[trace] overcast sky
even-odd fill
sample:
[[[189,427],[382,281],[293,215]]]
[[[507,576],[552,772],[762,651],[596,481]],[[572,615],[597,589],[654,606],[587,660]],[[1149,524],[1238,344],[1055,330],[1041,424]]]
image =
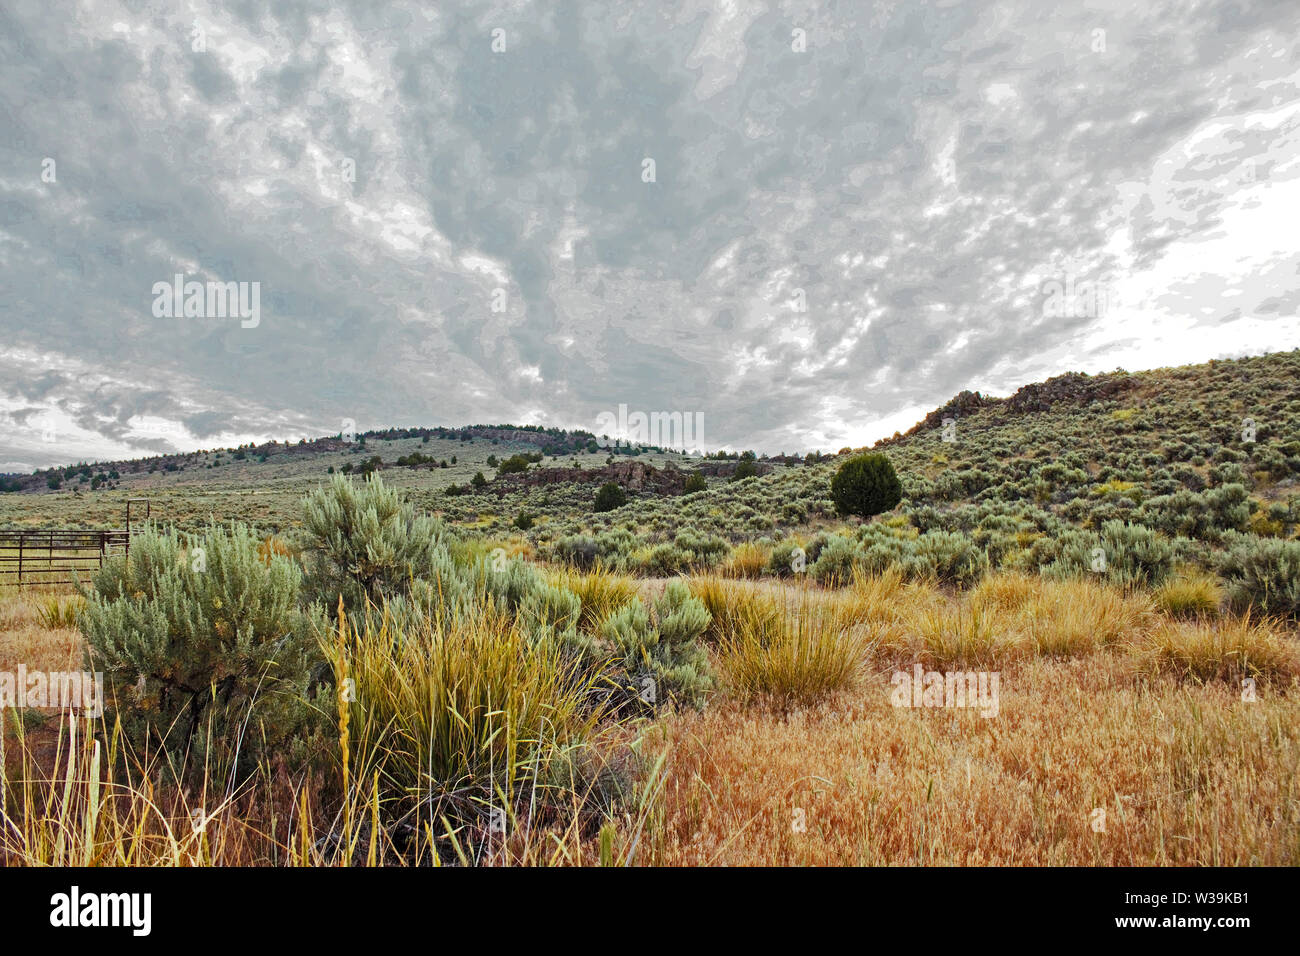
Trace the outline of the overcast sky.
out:
[[[340,432],[346,418],[360,427],[515,422],[595,429],[601,411],[701,412],[705,445],[789,452],[857,445],[907,427],[963,387],[1000,393],[1066,370],[1140,369],[1300,347],[1300,4],[1290,0],[1157,3],[625,2],[564,3],[82,2],[4,0],[0,27],[0,470]],[[259,319],[156,315],[154,287],[180,273],[190,280],[259,283]]]

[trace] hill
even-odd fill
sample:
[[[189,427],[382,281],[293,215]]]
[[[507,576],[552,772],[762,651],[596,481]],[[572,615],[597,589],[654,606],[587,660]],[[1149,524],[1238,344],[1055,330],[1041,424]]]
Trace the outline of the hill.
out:
[[[1296,493],[1300,465],[1300,353],[1292,352],[1139,373],[1070,374],[1025,387],[1005,399],[963,392],[907,432],[875,444],[893,460],[903,482],[904,501],[886,521],[898,535],[941,531],[968,536],[997,565],[1038,568],[1056,559],[1067,531],[1099,531],[1111,521],[1147,527],[1177,542],[1182,557],[1193,558],[1235,531],[1282,538],[1293,536],[1300,514]],[[531,533],[542,544],[569,536],[633,535],[643,543],[672,541],[678,533],[767,544],[793,537],[817,546],[817,534],[839,524],[828,490],[843,453],[833,459],[730,484],[720,481],[707,491],[673,500],[643,499],[608,515],[558,514],[551,525]],[[598,549],[606,562],[621,560],[611,547]]]
[[[963,391],[906,432],[875,444],[896,464],[905,496],[897,511],[866,528],[844,527],[829,498],[830,479],[846,454],[757,460],[754,476],[735,481],[736,460],[698,459],[667,451],[602,447],[591,433],[498,426],[393,430],[286,445],[279,443],[42,472],[24,479],[22,492],[3,496],[8,523],[99,526],[119,524],[125,497],[147,496],[158,517],[194,528],[211,516],[248,520],[272,531],[286,531],[297,525],[299,498],[331,473],[379,471],[418,505],[476,536],[524,537],[526,546],[551,559],[600,561],[626,571],[660,574],[717,564],[742,542],[765,555],[803,546],[811,566],[830,542],[840,569],[895,559],[914,542],[943,551],[930,564],[957,563],[943,572],[964,583],[985,566],[1033,570],[1046,568],[1083,543],[1082,531],[1099,540],[1108,523],[1150,529],[1173,549],[1167,562],[1209,563],[1233,533],[1285,539],[1294,536],[1300,516],[1296,493],[1300,462],[1300,351],[1135,373],[1069,374],[1023,387],[1004,399]],[[627,489],[630,503],[606,514],[593,513],[594,491],[611,480]],[[499,463],[516,454],[530,458],[523,472],[497,475]],[[685,479],[694,470],[706,477],[706,490],[684,495]],[[514,528],[521,514],[532,520],[526,535]],[[51,475],[62,476],[60,490],[45,488]],[[488,481],[477,489],[470,481],[480,471]]]

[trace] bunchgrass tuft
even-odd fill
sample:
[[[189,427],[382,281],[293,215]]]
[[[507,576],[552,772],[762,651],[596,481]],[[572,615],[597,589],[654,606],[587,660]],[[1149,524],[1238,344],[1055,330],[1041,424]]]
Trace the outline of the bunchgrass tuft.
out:
[[[1216,579],[1207,575],[1198,574],[1174,577],[1165,582],[1153,592],[1153,598],[1157,607],[1167,615],[1177,618],[1202,618],[1211,619],[1219,617],[1223,596],[1222,589]]]
[[[1285,687],[1300,676],[1300,649],[1293,638],[1289,638],[1266,621],[1243,616],[1211,621],[1166,621],[1157,626],[1141,649],[1141,656],[1151,671],[1168,673],[1198,682],[1221,680],[1234,684],[1247,678],[1272,686]]]
[[[756,614],[745,617],[722,639],[719,649],[719,668],[731,695],[739,699],[769,698],[783,703],[810,704],[834,692],[850,689],[857,684],[872,645],[867,628],[840,624],[830,608],[813,603],[805,597],[777,609],[774,616]]]
[[[755,542],[744,542],[734,547],[721,569],[722,575],[732,578],[756,580],[762,576],[769,563],[771,556],[771,549]]]

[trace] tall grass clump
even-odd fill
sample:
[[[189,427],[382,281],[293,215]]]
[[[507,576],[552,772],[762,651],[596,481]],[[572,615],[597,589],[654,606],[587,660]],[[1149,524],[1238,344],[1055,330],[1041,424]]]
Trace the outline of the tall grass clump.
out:
[[[997,665],[1022,655],[1023,643],[1016,632],[998,626],[997,618],[977,605],[961,603],[952,605],[938,605],[921,609],[916,616],[917,645],[912,656],[923,663],[938,665]]]
[[[736,637],[743,628],[755,633],[780,627],[781,607],[772,596],[747,584],[741,584],[716,576],[703,576],[690,579],[689,586],[691,593],[700,600],[710,615],[710,623],[705,636],[714,643]]]
[[[37,618],[42,627],[49,629],[76,629],[78,616],[84,606],[84,599],[76,595],[66,598],[57,594],[46,594],[39,597],[36,606]]]
[[[1042,579],[1020,572],[1008,571],[985,577],[971,592],[970,599],[972,604],[998,611],[1016,611],[1025,606],[1042,588]]]
[[[564,568],[552,573],[552,581],[578,597],[581,607],[579,625],[584,630],[595,631],[610,615],[631,603],[638,593],[635,582],[628,577],[614,573],[598,565],[590,571],[583,572],[573,568]]]
[[[734,547],[721,569],[724,576],[746,579],[758,579],[768,566],[771,555],[769,549],[756,542],[744,542]]]
[[[1140,653],[1152,671],[1169,673],[1199,681],[1223,680],[1235,683],[1250,677],[1274,687],[1286,687],[1300,677],[1300,651],[1293,642],[1266,622],[1246,617],[1226,617],[1218,621],[1165,621],[1155,628]]]
[[[853,575],[851,586],[844,591],[834,605],[841,624],[869,624],[875,626],[900,623],[916,594],[927,590],[922,586],[906,584],[901,569],[896,566],[890,566],[877,575],[859,571]]]
[[[337,679],[349,681],[348,736],[354,780],[364,796],[375,780],[380,823],[399,855],[412,847],[479,848],[527,821],[541,819],[589,790],[565,784],[581,760],[579,752],[594,746],[604,714],[590,705],[592,682],[555,642],[534,640],[509,616],[488,608],[480,613],[425,620],[416,627],[397,632],[390,617],[366,621],[355,631],[349,631],[346,616],[340,623],[344,635],[329,650]]]
[[[0,770],[0,865],[68,867],[279,865],[290,860],[287,843],[297,820],[276,817],[268,791],[269,774],[261,773],[234,792],[212,774],[185,785],[169,776],[163,754],[134,754],[116,726],[77,715],[58,717],[57,738],[39,743],[28,738],[20,720],[16,720],[9,766]]]
[[[829,608],[806,599],[780,607],[776,618],[750,614],[739,618],[719,645],[719,666],[729,693],[740,700],[764,698],[787,704],[810,704],[830,693],[851,688],[858,682],[872,643],[867,628],[842,624]]]
[[[1223,598],[1222,589],[1216,579],[1204,574],[1188,573],[1169,578],[1152,593],[1157,607],[1167,615],[1177,618],[1218,618]]]
[[[1068,578],[1061,580],[1044,579],[1035,593],[1018,608],[1014,618],[1035,653],[1045,656],[1064,657],[1082,656],[1102,648],[1133,640],[1144,632],[1151,620],[1151,604],[1144,592],[1127,592],[1096,580]]]

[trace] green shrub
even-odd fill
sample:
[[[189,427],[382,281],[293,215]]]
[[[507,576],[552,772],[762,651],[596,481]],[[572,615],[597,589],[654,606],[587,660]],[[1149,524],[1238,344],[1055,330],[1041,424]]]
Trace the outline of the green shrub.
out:
[[[498,468],[498,473],[502,475],[525,472],[530,464],[530,459],[524,455],[520,454],[515,454],[501,462]]]
[[[835,535],[826,540],[818,549],[816,562],[811,566],[811,573],[818,583],[828,586],[842,586],[852,580],[855,569],[862,566],[864,557],[860,545],[853,539]]]
[[[879,575],[892,566],[897,566],[906,573],[914,556],[914,540],[879,522],[873,522],[863,526],[858,530],[859,554],[856,564],[861,570],[873,575]],[[917,565],[911,573],[922,573]]]
[[[1117,521],[1107,521],[1099,533],[1071,530],[1062,535],[1060,551],[1054,561],[1044,569],[1044,574],[1053,577],[1071,577],[1095,575],[1125,587],[1140,586],[1154,587],[1163,583],[1172,572],[1179,556],[1178,549],[1168,540],[1149,528]]]
[[[93,589],[77,621],[85,638],[87,669],[105,672],[108,721],[119,718],[124,733],[138,754],[162,750],[178,777],[207,769],[210,776],[241,776],[262,759],[280,755],[294,761],[307,757],[314,711],[308,699],[312,669],[323,660],[316,638],[327,626],[322,613],[299,610],[301,571],[290,558],[260,547],[262,541],[245,526],[233,523],[228,529],[214,526],[184,541],[179,533],[149,527],[133,537],[129,555],[110,558],[93,578]]]
[[[728,552],[729,547],[726,541],[718,536],[704,534],[688,529],[677,532],[673,544],[682,553],[685,566],[694,569],[704,569],[716,566]]]
[[[684,494],[690,494],[702,491],[707,490],[707,482],[704,476],[698,472],[692,472],[685,482]]]
[[[944,531],[930,531],[919,536],[911,547],[912,553],[903,563],[903,570],[908,577],[933,577],[941,582],[964,588],[975,584],[987,572],[989,565],[988,554],[963,534]]]
[[[747,458],[742,458],[737,464],[729,481],[736,482],[749,478],[757,476],[758,472],[757,466],[755,460],[751,457]]]
[[[640,599],[636,598],[607,617],[600,628],[600,636],[614,648],[616,660],[631,680],[627,688],[642,703],[655,707],[669,700],[701,707],[713,683],[707,655],[699,640],[708,627],[712,618],[703,603],[691,594],[685,581],[670,582],[654,606],[654,624]]]
[[[767,573],[783,578],[806,572],[809,564],[806,550],[796,541],[787,539],[776,544],[773,548],[767,564]]]
[[[1253,608],[1268,614],[1295,619],[1300,618],[1300,542],[1242,534],[1232,534],[1225,538],[1226,550],[1217,556],[1216,565],[1228,588],[1229,600],[1239,610]]]
[[[853,515],[868,517],[888,511],[898,505],[902,497],[901,481],[888,457],[881,453],[870,453],[852,458],[842,464],[831,482],[831,495],[839,514],[846,516]]]
[[[338,474],[303,499],[303,524],[308,541],[304,549],[308,594],[332,609],[341,594],[348,608],[356,608],[407,592],[412,578],[433,578],[446,561],[443,523],[429,516],[417,516],[398,490],[384,485],[381,479],[372,475],[361,485]]]
[[[592,568],[596,563],[600,553],[598,544],[594,538],[584,535],[574,535],[557,540],[552,548],[557,560],[583,570]]]
[[[664,542],[654,546],[642,559],[640,563],[641,570],[648,575],[663,577],[679,573],[688,569],[689,563],[687,555],[671,543]]]
[[[1138,522],[1170,535],[1205,540],[1216,540],[1226,531],[1245,531],[1251,514],[1248,495],[1243,485],[1234,483],[1223,485],[1200,493],[1182,489],[1171,494],[1150,498],[1137,512],[1135,517]]]

